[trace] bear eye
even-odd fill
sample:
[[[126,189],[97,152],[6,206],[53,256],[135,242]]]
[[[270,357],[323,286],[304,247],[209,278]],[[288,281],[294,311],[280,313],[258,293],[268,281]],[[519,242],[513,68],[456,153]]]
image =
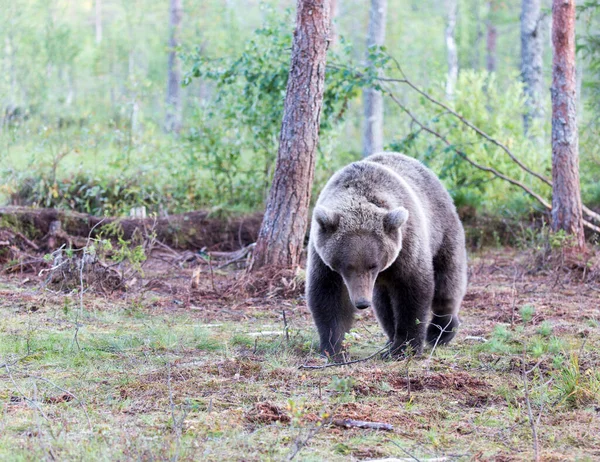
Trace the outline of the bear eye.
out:
[[[377,265],[375,264],[371,264],[373,265],[369,265],[368,270],[371,271],[375,271],[377,269]]]

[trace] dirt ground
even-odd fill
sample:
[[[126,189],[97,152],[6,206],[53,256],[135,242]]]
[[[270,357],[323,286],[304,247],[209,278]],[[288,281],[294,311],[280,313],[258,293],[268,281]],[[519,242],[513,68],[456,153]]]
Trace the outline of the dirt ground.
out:
[[[582,282],[578,272],[553,271],[530,273],[532,254],[495,248],[471,255],[469,288],[461,312],[462,325],[454,343],[406,360],[385,361],[377,357],[349,365],[311,369],[329,364],[316,353],[317,341],[308,310],[301,294],[302,275],[272,274],[263,287],[244,285],[243,271],[181,253],[157,252],[128,283],[129,289],[111,292],[88,287],[81,297],[79,287],[56,289],[36,267],[0,275],[0,458],[4,460],[291,460],[365,460],[392,457],[405,460],[534,460],[536,452],[541,460],[600,460],[600,283]],[[362,315],[346,339],[349,361],[368,357],[382,348],[386,341],[371,312]],[[387,424],[391,429],[358,428],[352,421]]]

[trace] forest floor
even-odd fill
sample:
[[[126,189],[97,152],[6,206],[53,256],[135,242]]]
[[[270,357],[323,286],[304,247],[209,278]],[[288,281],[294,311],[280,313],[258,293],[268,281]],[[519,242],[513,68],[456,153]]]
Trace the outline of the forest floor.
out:
[[[0,275],[0,460],[13,460],[364,460],[394,457],[405,460],[533,460],[536,449],[542,460],[600,460],[600,284],[579,282],[579,275],[560,271],[527,273],[532,254],[497,248],[471,255],[469,288],[461,311],[462,325],[454,342],[409,360],[385,361],[377,357],[356,364],[318,369],[300,368],[327,364],[316,352],[316,337],[309,312],[292,279],[281,279],[272,286],[289,288],[286,299],[276,292],[252,297],[235,285],[242,273],[238,270],[176,263],[153,257],[146,263],[143,283],[130,290],[108,293],[89,291],[80,299],[77,292],[55,292],[43,287],[35,273]],[[384,345],[385,339],[371,312],[362,315],[346,341],[351,359],[366,358]],[[392,431],[342,426],[347,419],[390,424]]]

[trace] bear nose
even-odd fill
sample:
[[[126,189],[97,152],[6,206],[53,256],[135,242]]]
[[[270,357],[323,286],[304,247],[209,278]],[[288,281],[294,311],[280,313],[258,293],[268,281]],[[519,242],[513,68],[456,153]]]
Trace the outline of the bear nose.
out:
[[[371,302],[369,300],[365,299],[360,299],[355,302],[355,307],[358,309],[365,309],[371,306]]]

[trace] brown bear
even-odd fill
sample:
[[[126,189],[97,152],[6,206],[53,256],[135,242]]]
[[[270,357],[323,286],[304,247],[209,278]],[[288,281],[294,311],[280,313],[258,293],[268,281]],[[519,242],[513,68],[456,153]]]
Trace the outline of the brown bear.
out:
[[[417,160],[398,153],[379,153],[349,165],[334,174],[320,194],[313,213],[308,252],[306,298],[320,336],[320,347],[323,354],[334,358],[339,354],[344,336],[352,326],[355,309],[364,309],[373,306],[378,321],[389,338],[389,349],[385,354],[397,357],[411,351],[417,354],[422,352],[424,340],[433,345],[448,343],[454,336],[459,323],[458,311],[466,290],[467,266],[464,231],[451,198],[435,174]]]

